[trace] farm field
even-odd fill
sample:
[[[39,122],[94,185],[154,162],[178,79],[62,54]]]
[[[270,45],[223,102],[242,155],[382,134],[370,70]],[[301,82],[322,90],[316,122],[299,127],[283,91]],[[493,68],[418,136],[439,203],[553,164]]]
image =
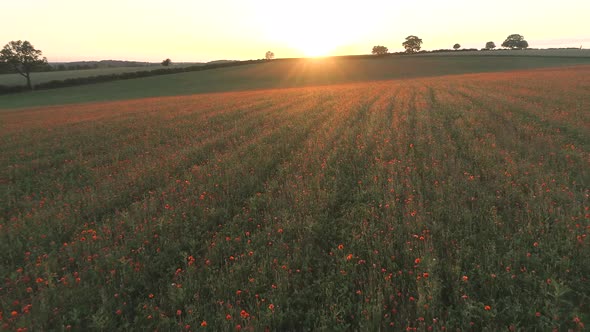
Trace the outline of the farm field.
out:
[[[135,72],[148,71],[165,68],[167,67],[155,65],[149,66],[120,67],[106,68],[87,69],[79,70],[70,70],[46,72],[35,72],[31,73],[31,78],[34,84],[44,83],[56,80],[62,80],[74,78],[88,77],[104,75],[118,74],[130,72]],[[0,85],[10,86],[23,85],[27,82],[25,80],[20,74],[0,74]],[[167,68],[174,68],[181,67],[184,65],[174,65]]]
[[[265,63],[185,73],[173,74],[48,90],[43,90],[27,93],[25,97],[21,94],[0,95],[0,110],[5,109],[104,101],[123,100],[159,96],[174,96],[191,94],[296,87],[337,84],[381,80],[402,79],[472,73],[562,67],[581,65],[590,65],[590,58],[569,58],[512,56],[428,56],[417,55],[415,56],[395,56],[366,59],[333,58],[319,59],[296,59],[276,60]]]
[[[590,319],[590,82],[590,66],[388,80],[343,84],[152,98],[0,111],[0,202],[0,276],[0,327],[7,330],[97,330],[132,329],[151,330],[403,330],[582,330]],[[107,97],[129,81],[95,85]],[[34,92],[31,104],[39,105],[42,92]],[[81,93],[85,87],[62,89]]]

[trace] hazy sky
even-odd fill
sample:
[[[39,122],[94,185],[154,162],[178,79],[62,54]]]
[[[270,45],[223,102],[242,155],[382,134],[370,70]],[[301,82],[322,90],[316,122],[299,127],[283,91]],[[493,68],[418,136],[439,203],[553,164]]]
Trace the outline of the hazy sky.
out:
[[[267,50],[272,50],[279,57],[292,57],[331,54],[368,54],[374,45],[385,45],[392,51],[400,51],[405,37],[412,34],[424,39],[423,49],[451,48],[455,42],[465,47],[483,48],[487,41],[494,41],[498,47],[510,33],[522,34],[532,47],[579,47],[590,48],[590,0],[496,0],[492,1],[454,0],[377,1],[317,0],[276,1],[264,0],[102,0],[19,0],[15,1],[1,1],[0,46],[12,40],[28,40],[51,61],[118,59],[145,61],[160,61],[168,57],[175,61],[207,61],[221,59],[261,59]]]

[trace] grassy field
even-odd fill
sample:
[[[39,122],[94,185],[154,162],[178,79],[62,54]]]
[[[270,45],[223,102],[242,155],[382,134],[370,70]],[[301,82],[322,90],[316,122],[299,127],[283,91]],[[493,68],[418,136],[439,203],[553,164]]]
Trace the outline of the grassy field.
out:
[[[7,330],[113,330],[117,329],[174,330],[389,330],[582,330],[590,321],[590,119],[590,66],[377,81],[338,85],[194,95],[4,111],[0,113],[1,183],[0,246],[0,327]],[[337,68],[319,64],[313,77],[302,69],[287,75],[279,62],[226,72],[230,89],[363,80],[360,72],[349,78],[350,66],[339,66],[343,76],[333,76]],[[142,95],[142,88],[167,94],[218,90],[224,81],[204,83],[205,72],[144,79],[139,87],[123,82],[61,90],[59,101],[89,101],[94,97],[66,99],[67,92],[96,91],[104,98]],[[437,59],[422,64],[437,73],[474,70],[467,61],[441,68]],[[426,68],[405,68],[412,58],[387,63],[405,70],[399,76],[426,76]],[[497,62],[470,64],[483,71],[525,64]],[[383,79],[393,75],[389,70],[369,74]],[[248,75],[265,78],[256,87]],[[29,95],[39,105],[42,92]],[[131,89],[116,95],[116,87]]]
[[[119,81],[52,90],[38,91],[26,94],[16,94],[0,96],[0,109],[102,101],[120,100],[158,96],[187,95],[197,93],[203,93],[306,86],[323,85],[380,80],[485,72],[590,64],[590,58],[513,57],[438,56],[434,57],[410,56],[402,57],[387,57],[376,59],[346,59],[338,58],[279,61],[228,68]]]
[[[31,74],[32,81],[36,84],[57,80],[104,75],[116,74],[128,72],[147,71],[156,69],[165,68],[157,65],[152,66],[138,67],[99,68],[95,69],[58,71],[34,73]],[[472,55],[515,56],[530,56],[561,57],[586,57],[590,58],[590,50],[586,49],[582,50],[541,50],[532,49],[528,50],[499,50],[484,52],[479,51],[475,52],[452,52],[443,54],[439,53],[432,53],[422,54],[419,56],[467,56]],[[20,74],[0,74],[0,85],[8,86],[21,85],[25,85],[25,80]],[[196,64],[175,64],[170,68],[195,65]]]
[[[167,67],[155,65],[153,66],[137,67],[126,67],[104,68],[77,70],[54,71],[50,72],[39,72],[31,73],[31,79],[34,84],[44,83],[56,80],[63,80],[67,79],[105,75],[117,74],[129,72],[135,72],[148,71],[165,68]],[[0,85],[8,86],[25,85],[27,80],[18,74],[0,74]],[[182,67],[192,65],[191,63],[186,65],[175,65],[166,68]]]
[[[55,80],[62,80],[74,78],[95,76],[102,75],[118,74],[128,72],[146,71],[162,68],[157,66],[151,66],[149,67],[127,67],[107,68],[76,70],[55,71],[49,72],[39,72],[31,73],[31,79],[34,84],[44,83]],[[27,80],[18,74],[0,74],[0,85],[10,86],[21,85],[25,85]]]

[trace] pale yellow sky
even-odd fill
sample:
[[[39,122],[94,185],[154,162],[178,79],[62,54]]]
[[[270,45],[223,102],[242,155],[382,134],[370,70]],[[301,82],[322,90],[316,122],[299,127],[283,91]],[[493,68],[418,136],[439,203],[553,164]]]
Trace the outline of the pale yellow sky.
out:
[[[453,44],[459,43],[464,47],[482,48],[487,41],[494,41],[498,47],[509,34],[516,33],[522,34],[532,47],[579,47],[590,48],[590,0],[497,0],[493,1],[455,0],[380,1],[314,0],[282,1],[259,0],[245,1],[233,0],[197,1],[183,0],[106,0],[96,1],[74,0],[18,0],[3,3],[0,25],[0,46],[12,40],[28,40],[51,61],[118,59],[145,61],[160,61],[168,57],[176,62],[207,61],[222,59],[234,59],[241,60],[262,58],[267,50],[271,50],[279,57],[293,57],[318,55],[369,54],[373,45],[385,45],[392,51],[403,51],[401,44],[406,36],[413,34],[423,39],[423,49],[451,48]]]

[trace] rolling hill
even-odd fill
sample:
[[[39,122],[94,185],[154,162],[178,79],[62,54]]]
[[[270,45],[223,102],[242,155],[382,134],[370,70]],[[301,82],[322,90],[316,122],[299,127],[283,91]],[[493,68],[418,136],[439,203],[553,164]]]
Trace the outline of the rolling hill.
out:
[[[199,72],[192,72],[157,76],[41,91],[25,94],[16,94],[0,96],[0,109],[18,108],[51,105],[118,100],[160,96],[186,95],[202,93],[323,85],[394,79],[403,79],[447,75],[557,67],[577,65],[590,65],[590,58],[533,57],[523,56],[488,56],[484,57],[472,56],[441,56],[434,57],[414,56],[364,58],[286,59],[257,64],[217,69]]]

